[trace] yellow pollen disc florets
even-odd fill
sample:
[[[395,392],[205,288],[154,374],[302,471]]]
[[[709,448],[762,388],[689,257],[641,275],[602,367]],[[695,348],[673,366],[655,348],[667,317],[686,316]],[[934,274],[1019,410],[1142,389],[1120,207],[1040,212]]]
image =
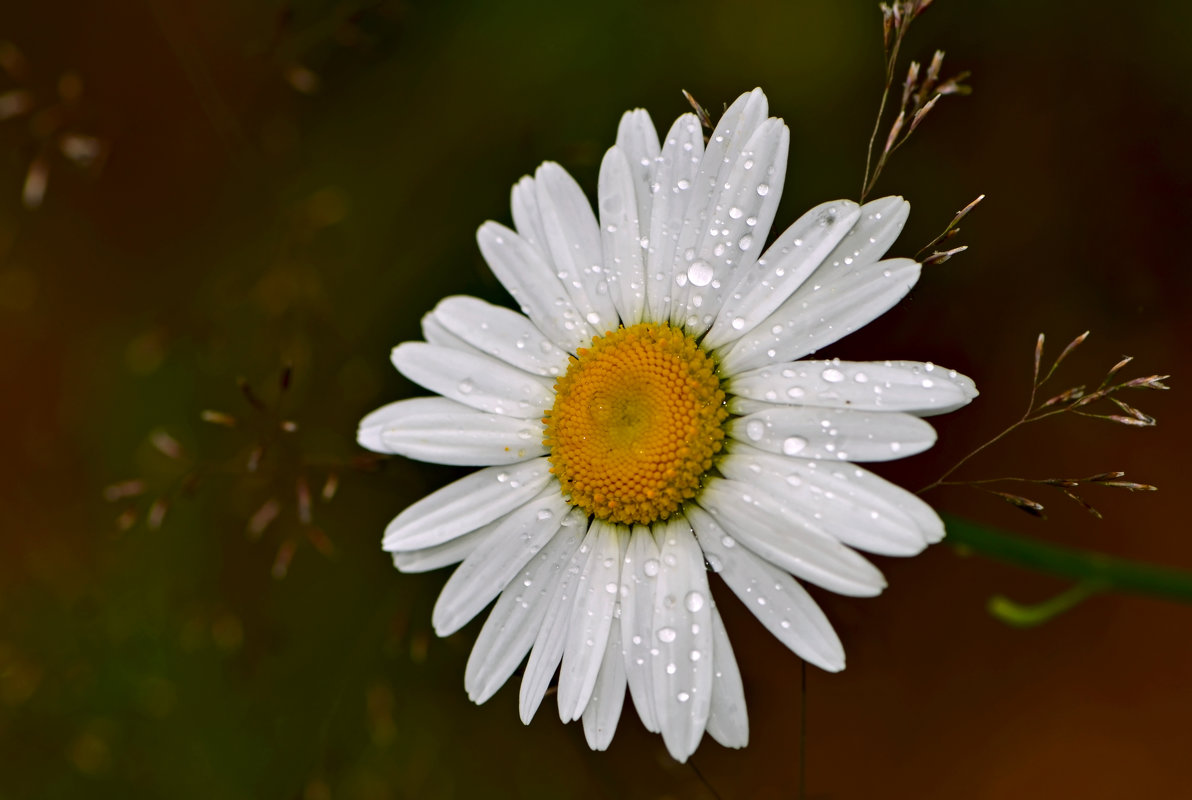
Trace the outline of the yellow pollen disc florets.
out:
[[[545,442],[554,473],[570,503],[603,520],[624,524],[650,523],[667,518],[698,491],[702,476],[711,468],[714,455],[722,449],[725,434],[723,424],[728,415],[714,363],[691,337],[666,324],[643,323],[595,337],[589,348],[581,349],[555,384],[556,400],[545,418]]]

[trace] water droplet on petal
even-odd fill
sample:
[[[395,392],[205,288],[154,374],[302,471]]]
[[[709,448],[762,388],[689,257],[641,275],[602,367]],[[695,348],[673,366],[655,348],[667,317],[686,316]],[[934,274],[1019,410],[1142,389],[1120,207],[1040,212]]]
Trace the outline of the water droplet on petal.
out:
[[[765,432],[765,426],[763,422],[755,419],[748,422],[746,426],[746,433],[749,439],[753,441],[757,441],[761,440]]]
[[[786,438],[783,442],[782,449],[784,454],[791,456],[801,452],[808,444],[807,440],[801,437],[795,436]]]
[[[458,389],[461,394],[470,394],[474,389],[474,385],[473,381],[469,379],[465,379],[458,384]]]
[[[704,605],[704,597],[699,591],[692,591],[687,594],[685,600],[685,605],[688,611],[695,613],[699,611]]]
[[[657,636],[659,640],[665,643],[670,643],[675,641],[677,635],[675,629],[668,627],[663,627],[657,631]]]
[[[713,267],[706,261],[700,259],[692,263],[687,272],[687,276],[693,286],[706,286],[712,281],[713,275]]]
[[[828,382],[839,382],[844,379],[844,375],[840,370],[833,368],[828,368],[821,373],[821,377]]]
[[[659,562],[655,559],[648,559],[642,564],[643,572],[648,576],[653,577],[658,575],[660,567]]]

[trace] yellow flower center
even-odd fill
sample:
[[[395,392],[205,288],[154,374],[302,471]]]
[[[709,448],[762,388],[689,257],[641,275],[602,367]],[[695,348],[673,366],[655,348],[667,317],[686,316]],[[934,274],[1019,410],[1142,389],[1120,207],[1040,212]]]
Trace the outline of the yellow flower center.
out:
[[[595,337],[589,348],[579,350],[555,385],[556,401],[543,420],[546,426],[544,444],[550,451],[551,468],[570,503],[603,520],[625,524],[650,523],[667,518],[698,491],[702,477],[711,468],[714,455],[721,450],[725,436],[723,424],[728,415],[714,363],[691,337],[666,324],[643,323]]]

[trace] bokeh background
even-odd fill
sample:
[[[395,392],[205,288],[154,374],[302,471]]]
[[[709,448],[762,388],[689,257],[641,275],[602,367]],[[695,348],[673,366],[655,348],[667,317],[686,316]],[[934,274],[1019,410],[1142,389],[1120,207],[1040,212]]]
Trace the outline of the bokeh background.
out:
[[[452,469],[359,458],[354,425],[366,410],[418,391],[389,369],[388,348],[418,335],[419,318],[443,295],[465,292],[508,303],[474,247],[474,229],[487,218],[508,222],[509,186],[544,159],[560,160],[590,192],[621,112],[642,105],[663,127],[685,110],[684,87],[714,111],[757,84],[791,127],[791,166],[777,226],[828,197],[856,197],[881,81],[880,14],[875,2],[405,2],[149,0],[4,4],[0,15],[0,317],[0,798],[756,798],[796,796],[802,710],[808,798],[1153,798],[1182,796],[1190,781],[1192,608],[1142,596],[1100,595],[1034,629],[1012,628],[986,611],[990,596],[1044,602],[1070,584],[940,545],[915,560],[878,559],[891,584],[882,598],[861,600],[817,593],[848,649],[849,668],[836,676],[809,669],[804,697],[798,659],[778,645],[721,585],[714,586],[744,674],[753,742],[729,752],[707,739],[688,766],[674,763],[627,709],[609,753],[589,754],[578,725],[561,726],[548,702],[529,728],[519,723],[512,685],[479,709],[464,696],[461,675],[478,624],[444,641],[430,631],[430,610],[446,573],[400,576],[377,546],[384,524],[408,503],[457,475]],[[1135,375],[1175,372],[1175,391],[1132,397],[1160,426],[1138,430],[1073,416],[1039,424],[974,460],[966,477],[1082,475],[1116,469],[1162,488],[1158,494],[1087,493],[1106,517],[1099,521],[1058,494],[1032,493],[1049,507],[1046,522],[976,492],[950,488],[930,497],[940,508],[1047,541],[1192,569],[1185,482],[1191,423],[1181,414],[1189,339],[1192,97],[1191,5],[940,0],[913,28],[904,52],[925,61],[937,46],[949,52],[944,71],[973,70],[971,98],[945,98],[884,175],[878,191],[906,195],[915,209],[896,251],[911,255],[979,192],[989,196],[956,239],[972,250],[927,272],[908,301],[825,355],[931,360],[972,374],[984,393],[970,409],[940,420],[936,449],[882,471],[918,487],[1019,414],[1027,399],[1034,336],[1045,330],[1052,353],[1088,327],[1094,335],[1067,363],[1055,388],[1096,381],[1123,353],[1137,356]]]

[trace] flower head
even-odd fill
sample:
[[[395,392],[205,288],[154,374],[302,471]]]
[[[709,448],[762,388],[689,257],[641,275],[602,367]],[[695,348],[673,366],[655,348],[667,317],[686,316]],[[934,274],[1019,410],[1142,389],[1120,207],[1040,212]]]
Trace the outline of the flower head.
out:
[[[661,143],[645,110],[627,112],[601,166],[595,213],[573,178],[550,162],[512,189],[514,231],[492,221],[479,228],[478,243],[490,267],[522,308],[522,314],[469,297],[447,297],[422,322],[426,341],[398,345],[392,360],[402,374],[438,395],[388,404],[362,420],[358,441],[370,449],[437,463],[484,467],[411,505],[389,525],[382,544],[403,571],[422,571],[462,562],[447,582],[432,614],[436,633],[449,636],[496,600],[475,644],[464,678],[470,698],[483,703],[526,661],[521,687],[521,716],[528,724],[558,669],[558,707],[563,721],[581,719],[592,748],[609,746],[627,690],[646,728],[660,732],[675,759],[686,760],[706,732],[726,746],[743,747],[749,734],[741,678],[707,582],[710,566],[774,635],[804,659],[832,672],[845,666],[842,644],[800,580],[848,595],[877,595],[886,585],[880,572],[853,548],[889,555],[913,555],[945,533],[937,515],[917,497],[852,464],[901,458],[931,447],[936,434],[921,417],[956,409],[977,395],[970,379],[928,363],[803,360],[891,308],[916,283],[921,266],[910,258],[879,260],[900,232],[910,206],[893,196],[860,206],[844,199],[813,207],[763,250],[783,187],[790,132],[756,89],[731,104],[705,146],[699,121],[691,113],[678,118]]]

